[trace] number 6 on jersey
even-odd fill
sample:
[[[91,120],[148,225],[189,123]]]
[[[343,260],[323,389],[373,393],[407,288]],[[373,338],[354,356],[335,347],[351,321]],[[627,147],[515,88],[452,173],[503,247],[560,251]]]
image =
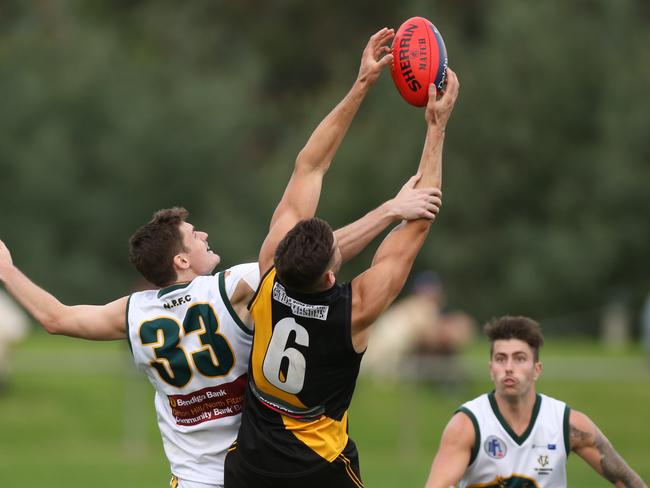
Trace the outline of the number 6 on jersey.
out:
[[[306,362],[304,355],[297,349],[293,347],[287,347],[291,334],[295,333],[294,342],[299,345],[309,347],[309,332],[292,318],[283,318],[275,326],[263,364],[263,373],[269,383],[283,391],[293,394],[299,393],[303,388],[305,376]]]

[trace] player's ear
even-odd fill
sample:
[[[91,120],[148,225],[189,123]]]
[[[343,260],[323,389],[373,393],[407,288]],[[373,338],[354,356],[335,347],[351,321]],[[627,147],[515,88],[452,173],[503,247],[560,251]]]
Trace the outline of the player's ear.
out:
[[[176,255],[175,255],[173,259],[174,266],[179,269],[184,270],[188,269],[190,267],[190,263],[185,253],[180,253]]]
[[[329,271],[326,271],[325,279],[327,286],[327,288],[331,288],[335,284],[336,280],[335,273],[331,270],[327,270]]]
[[[538,361],[538,362],[535,363],[534,368],[534,379],[537,380],[541,374],[542,370],[542,363]]]

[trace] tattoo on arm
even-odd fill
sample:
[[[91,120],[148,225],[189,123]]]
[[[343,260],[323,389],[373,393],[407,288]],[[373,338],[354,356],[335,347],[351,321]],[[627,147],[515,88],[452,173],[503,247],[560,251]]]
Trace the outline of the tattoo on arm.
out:
[[[603,469],[603,473],[604,477],[613,483],[622,482],[626,488],[632,488],[643,487],[644,484],[637,474],[631,469],[623,459],[615,450],[612,445],[604,435],[597,429],[596,436],[596,446],[601,456],[601,465]]]
[[[623,459],[615,450],[607,438],[596,428],[595,434],[581,430],[572,425],[570,431],[571,444],[577,447],[582,447],[591,446],[595,447],[600,456],[600,465],[602,469],[602,474],[606,479],[614,484],[618,482],[623,483],[624,488],[642,488],[647,487],[640,478],[627,464]]]
[[[583,431],[579,429],[573,425],[570,425],[570,445],[577,447],[582,447],[588,444],[593,442],[591,433]]]

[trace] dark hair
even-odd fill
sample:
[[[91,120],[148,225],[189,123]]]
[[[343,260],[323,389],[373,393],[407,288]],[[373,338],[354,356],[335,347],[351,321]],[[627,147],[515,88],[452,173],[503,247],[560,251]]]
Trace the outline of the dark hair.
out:
[[[316,288],[333,255],[334,234],[330,226],[327,222],[318,218],[311,218],[297,223],[286,235],[279,244],[275,252],[274,261],[278,279],[286,286],[297,291],[310,292]]]
[[[156,211],[149,222],[138,229],[131,237],[129,241],[129,260],[143,276],[148,281],[159,287],[165,286],[175,281],[177,277],[173,264],[173,257],[183,250],[182,236],[179,228],[181,223],[185,221],[190,213],[184,208],[178,207]]]
[[[494,342],[500,340],[517,339],[527,343],[534,352],[534,359],[536,363],[539,359],[539,349],[543,346],[544,340],[539,323],[530,318],[523,316],[504,316],[497,319],[493,319],[484,326],[484,332],[491,342],[490,355],[492,358]]]

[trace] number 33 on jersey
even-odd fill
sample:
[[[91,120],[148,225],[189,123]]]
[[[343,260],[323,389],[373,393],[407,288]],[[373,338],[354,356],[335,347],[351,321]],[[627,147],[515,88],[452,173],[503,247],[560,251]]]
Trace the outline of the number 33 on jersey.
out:
[[[227,275],[223,272],[215,276],[199,276],[189,283],[175,285],[159,290],[152,290],[135,293],[130,297],[127,313],[129,342],[136,365],[145,373],[155,389],[155,408],[165,450],[172,466],[172,472],[180,478],[195,476],[197,472],[203,473],[207,479],[218,479],[222,474],[217,472],[222,466],[225,451],[235,439],[239,425],[247,377],[248,360],[252,341],[252,333],[235,314],[228,297],[239,280],[236,271]],[[250,263],[256,269],[257,263]]]

